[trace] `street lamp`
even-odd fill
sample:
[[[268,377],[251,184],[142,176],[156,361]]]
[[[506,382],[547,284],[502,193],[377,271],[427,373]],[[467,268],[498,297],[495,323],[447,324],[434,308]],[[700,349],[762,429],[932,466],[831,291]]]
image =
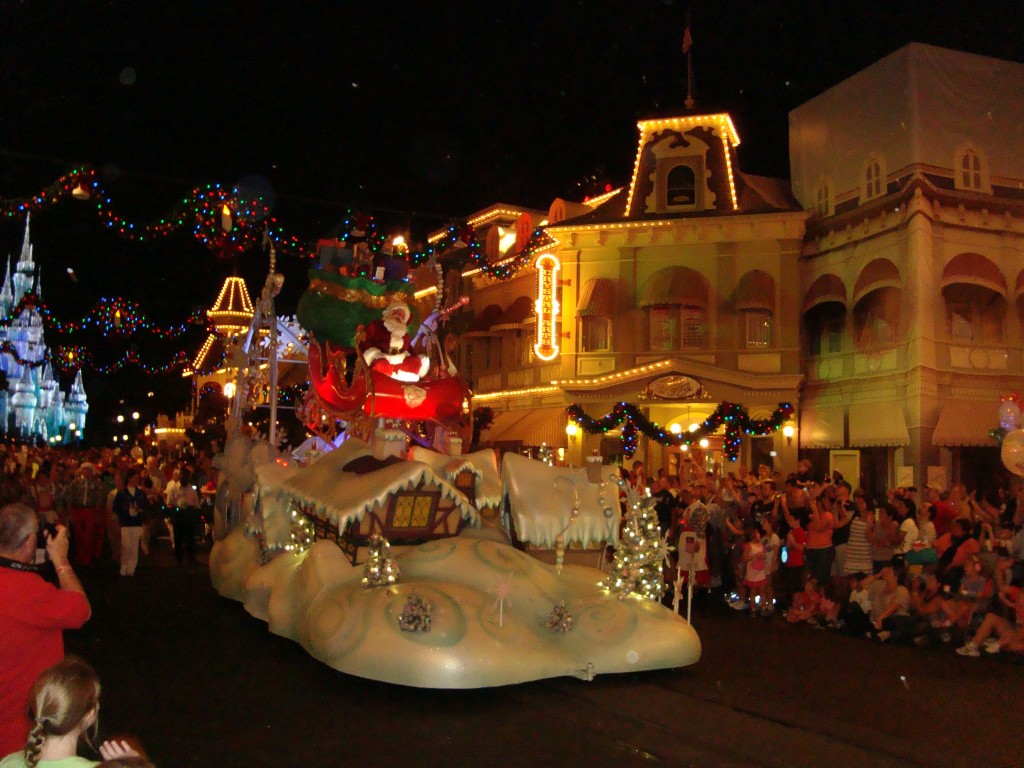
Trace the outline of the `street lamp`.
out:
[[[126,420],[125,419],[124,415],[119,414],[116,419],[117,423],[122,423]]]
[[[575,422],[570,422],[565,426],[565,431],[571,443],[575,444],[577,437],[579,433],[579,425]]]
[[[133,420],[137,421],[140,417],[140,413],[138,411],[134,411],[131,415]]]

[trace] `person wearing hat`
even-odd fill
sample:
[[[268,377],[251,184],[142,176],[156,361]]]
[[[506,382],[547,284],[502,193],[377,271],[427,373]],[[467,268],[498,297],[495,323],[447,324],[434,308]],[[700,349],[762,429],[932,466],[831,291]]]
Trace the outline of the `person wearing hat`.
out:
[[[374,370],[403,382],[417,382],[426,374],[429,367],[429,358],[425,355],[417,355],[413,354],[409,335],[407,329],[411,314],[408,305],[397,300],[385,309],[381,318],[370,323],[364,330],[364,338],[360,346],[360,351],[367,366]]]

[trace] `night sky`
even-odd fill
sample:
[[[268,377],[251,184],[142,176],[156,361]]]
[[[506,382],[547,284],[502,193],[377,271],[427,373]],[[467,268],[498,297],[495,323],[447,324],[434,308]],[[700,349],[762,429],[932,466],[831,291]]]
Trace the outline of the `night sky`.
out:
[[[690,8],[698,108],[730,111],[741,137],[740,168],[754,174],[788,177],[787,111],[912,40],[1023,62],[1024,2],[778,2],[730,0],[643,0],[559,2],[261,2],[158,0],[0,0],[0,199],[32,195],[75,165],[95,165],[119,213],[140,223],[157,219],[197,185],[261,176],[276,198],[274,214],[288,231],[309,242],[330,233],[348,208],[372,211],[386,228],[408,229],[414,237],[497,201],[546,209],[554,197],[578,198],[606,183],[627,184],[634,160],[637,119],[682,109],[687,74],[680,44]],[[266,270],[264,257],[251,255],[234,264],[217,261],[185,233],[145,245],[125,241],[103,229],[87,204],[68,202],[32,216],[37,261],[43,266],[44,296],[63,320],[79,318],[102,296],[125,295],[162,324],[182,320],[193,308],[209,306],[223,277],[237,268],[257,293]],[[128,373],[85,379],[97,420],[122,397],[138,403],[138,390],[177,392],[168,405],[188,401],[180,376],[149,377]],[[293,259],[283,267],[288,279],[282,310],[293,310],[307,267]],[[1,220],[0,252],[17,252],[22,221]],[[139,341],[140,354],[166,358],[175,347]]]

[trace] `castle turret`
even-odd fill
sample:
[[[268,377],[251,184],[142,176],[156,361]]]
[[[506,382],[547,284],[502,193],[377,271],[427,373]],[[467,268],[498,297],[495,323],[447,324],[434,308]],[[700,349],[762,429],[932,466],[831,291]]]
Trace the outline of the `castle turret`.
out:
[[[15,413],[15,430],[21,434],[30,434],[35,423],[35,415],[37,399],[30,369],[26,366],[22,370],[22,375],[14,386],[14,394],[11,400]]]
[[[8,257],[5,277],[2,289],[0,289],[0,317],[6,317],[14,307],[13,292],[11,284],[11,270],[10,257]]]
[[[68,428],[74,437],[74,432],[84,432],[88,404],[83,382],[81,369],[79,370],[69,391],[65,407],[68,423]],[[75,424],[74,431],[69,425]]]
[[[26,217],[26,223],[23,243],[20,256],[13,279],[13,304],[16,305],[33,286],[34,280],[35,265],[33,259],[33,246],[30,240],[30,212]]]

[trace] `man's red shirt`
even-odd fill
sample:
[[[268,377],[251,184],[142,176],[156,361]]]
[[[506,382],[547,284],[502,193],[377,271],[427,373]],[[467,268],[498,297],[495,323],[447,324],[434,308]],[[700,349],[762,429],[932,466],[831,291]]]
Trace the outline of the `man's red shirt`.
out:
[[[81,627],[89,617],[90,609],[86,597],[78,592],[60,590],[35,573],[0,566],[0,755],[6,755],[23,748],[29,731],[29,724],[26,714],[28,694],[38,675],[64,657],[63,630]]]

